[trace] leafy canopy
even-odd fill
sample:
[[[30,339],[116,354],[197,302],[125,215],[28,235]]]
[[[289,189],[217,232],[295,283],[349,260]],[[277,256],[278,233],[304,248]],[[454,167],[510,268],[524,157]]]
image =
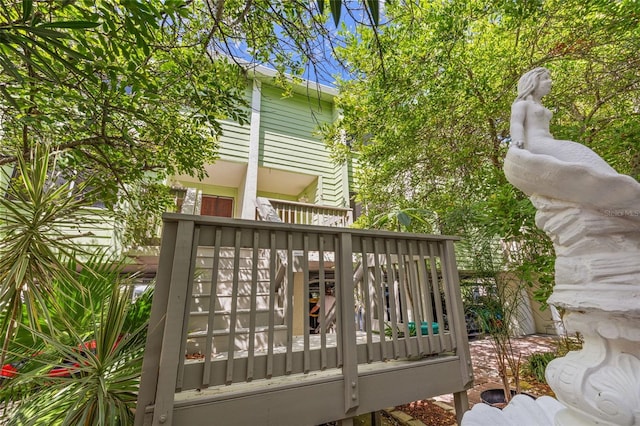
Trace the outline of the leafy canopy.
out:
[[[316,75],[329,72],[324,68],[328,54],[339,40],[327,24],[328,15],[333,14],[337,26],[342,11],[353,16],[358,10],[372,25],[379,21],[378,2],[325,2],[253,0],[135,2],[112,0],[86,0],[55,2],[40,0],[25,0],[0,5],[0,108],[3,143],[0,147],[0,165],[15,165],[20,155],[27,160],[31,147],[44,142],[63,155],[57,166],[80,176],[92,176],[100,181],[100,196],[108,208],[125,206],[123,212],[134,210],[136,215],[120,215],[131,227],[125,231],[126,240],[141,240],[155,226],[148,217],[166,210],[171,202],[167,189],[162,184],[167,176],[183,174],[204,178],[204,165],[216,162],[222,119],[243,123],[248,120],[246,71],[254,63],[271,65],[280,72],[280,82],[285,84],[284,71],[300,77],[307,69]]]
[[[424,209],[434,214],[438,232],[463,235],[470,258],[460,260],[463,265],[483,256],[479,254],[496,238],[506,250],[502,257],[531,276],[536,268],[548,277],[554,273],[550,241],[534,226],[534,210],[525,196],[506,182],[501,165],[509,138],[509,116],[518,77],[535,66],[546,66],[553,72],[554,88],[544,104],[555,113],[551,131],[557,138],[580,141],[592,148],[621,172],[640,177],[640,128],[637,124],[640,74],[637,52],[640,47],[638,3],[632,2],[542,0],[530,2],[496,0],[488,3],[473,0],[465,2],[412,2],[408,4],[389,3],[384,13],[390,23],[374,31],[362,27],[359,37],[347,35],[347,46],[338,52],[356,78],[341,82],[338,106],[343,112],[342,121],[324,131],[337,159],[345,160],[354,154],[360,167],[356,179],[359,185],[358,196],[370,218],[400,209]],[[549,294],[551,281],[545,277],[541,298]],[[349,146],[342,143],[346,133]],[[379,45],[379,53],[370,48]]]

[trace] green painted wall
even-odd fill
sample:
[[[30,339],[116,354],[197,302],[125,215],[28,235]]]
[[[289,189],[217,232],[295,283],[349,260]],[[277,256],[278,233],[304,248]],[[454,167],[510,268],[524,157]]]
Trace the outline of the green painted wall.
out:
[[[220,120],[222,126],[223,132],[220,138],[220,146],[219,153],[221,159],[225,160],[246,162],[249,150],[250,122],[242,125],[230,120]],[[250,106],[252,94],[252,82],[249,80],[245,93],[245,98]],[[246,110],[249,120],[251,111],[249,106]]]
[[[261,126],[259,162],[260,166],[279,169],[322,177],[321,193],[322,203],[330,205],[343,206],[342,173],[341,167],[333,163],[322,139],[316,134],[319,123],[332,122],[335,115],[331,102],[322,101],[316,97],[297,94],[284,98],[280,89],[263,84],[262,89]]]
[[[177,181],[186,188],[192,188],[196,189],[201,190],[203,194],[208,195],[215,195],[224,197],[237,198],[238,194],[238,189],[236,188],[205,184],[204,183],[200,183]]]
[[[219,153],[221,159],[238,162],[237,161],[246,162],[249,154],[249,140],[250,132],[249,123],[242,126],[237,123],[229,121],[221,121],[223,132],[219,140],[220,144]]]
[[[80,224],[76,227],[70,228],[65,233],[72,236],[78,235],[78,238],[74,238],[73,242],[90,250],[107,247],[114,251],[119,250],[116,243],[118,230],[116,221],[112,218],[104,216],[105,211],[98,208],[87,208],[87,214],[96,222],[88,224]]]

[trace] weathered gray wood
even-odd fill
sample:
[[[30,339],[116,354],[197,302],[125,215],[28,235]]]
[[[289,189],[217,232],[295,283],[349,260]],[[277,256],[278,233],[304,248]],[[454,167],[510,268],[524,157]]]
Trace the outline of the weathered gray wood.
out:
[[[276,276],[276,267],[278,257],[276,247],[276,239],[275,232],[271,231],[269,235],[269,267],[270,275],[269,298],[268,340],[267,367],[266,377],[269,378],[273,376],[273,358],[274,350],[275,328],[275,303],[276,287],[278,284]]]
[[[456,343],[456,353],[461,357],[460,375],[468,381],[469,388],[473,381],[473,371],[468,340],[465,317],[459,281],[459,277],[455,257],[454,247],[452,242],[448,241],[444,243],[447,262],[447,267],[452,299],[451,302],[453,311],[452,314],[456,320],[458,331],[455,335]]]
[[[210,301],[208,310],[209,314],[207,330],[207,335],[205,341],[205,366],[202,381],[202,387],[208,387],[210,374],[213,339],[214,322],[215,316],[210,313],[215,312],[216,301],[217,295],[215,291],[210,291]],[[213,266],[211,286],[212,289],[217,288],[219,273],[220,254],[221,246],[220,248],[222,230],[218,228],[215,233]]]
[[[187,285],[185,292],[185,307],[182,320],[182,337],[180,341],[180,346],[179,353],[182,357],[186,352],[186,340],[185,335],[187,337],[190,312],[191,297],[195,270],[195,262],[197,257],[199,233],[199,228],[193,228],[193,235],[188,274]],[[182,379],[184,362],[181,358],[178,363],[178,368],[176,382],[176,391],[180,390],[182,386]]]
[[[421,294],[421,289],[419,285],[418,275],[416,269],[417,268],[416,261],[421,263],[425,260],[421,258],[417,259],[415,257],[415,241],[410,241],[408,245],[408,268],[409,276],[408,285],[413,296],[412,299],[412,307],[416,329],[416,336],[422,337],[422,325],[423,317],[422,310],[420,306]],[[425,353],[423,345],[424,339],[420,338],[418,340],[418,355],[421,356]]]
[[[405,241],[397,240],[397,245],[398,259],[397,263],[398,279],[398,286],[400,301],[400,312],[402,320],[402,326],[404,330],[404,336],[410,336],[409,322],[410,320],[408,308],[407,281],[405,267],[405,250],[403,247]],[[408,351],[410,351],[409,339],[404,339],[405,343],[406,349],[411,355],[415,355]],[[413,323],[418,327],[421,325]]]
[[[227,384],[231,384],[233,375],[234,365],[234,361],[237,317],[238,301],[239,272],[240,252],[242,234],[241,230],[237,229],[235,230],[234,247],[234,270],[232,282],[230,323],[229,325],[228,344],[229,352],[228,350],[227,371]]]
[[[287,360],[286,369],[287,375],[293,371],[293,326],[292,328],[293,320],[293,308],[294,310],[293,301],[294,284],[293,265],[293,237],[292,233],[288,232],[286,242],[287,258],[286,287],[286,302],[285,306],[286,312],[286,324],[288,325],[287,336]]]
[[[429,242],[430,272],[432,281],[433,297],[435,308],[437,321],[441,331],[439,335],[440,336],[441,350],[452,350],[443,337],[443,330],[445,326],[442,307],[442,300],[440,292],[440,286],[438,278],[438,271],[436,262],[436,258],[439,252],[438,246],[437,242]],[[440,259],[441,263],[442,265],[442,259]]]
[[[158,424],[162,418],[166,424],[207,424],[213,418],[222,424],[313,425],[330,421],[347,421],[356,415],[444,393],[456,393],[461,401],[470,382],[468,349],[452,239],[410,234],[385,233],[245,221],[166,215],[167,229],[173,229],[174,240],[164,239],[172,247],[162,248],[166,258],[161,268],[171,279],[159,279],[156,315],[166,309],[167,323],[162,323],[161,346],[144,364],[156,366],[155,377],[142,383],[140,394],[147,402],[139,408],[141,420]],[[307,322],[309,307],[305,300],[293,300],[293,273],[302,272],[303,294],[308,294],[311,252],[319,275],[320,305],[326,303],[324,297],[328,268],[335,268],[336,288],[336,334],[328,336],[326,328],[320,327],[320,336],[311,336],[305,322],[304,334],[293,350],[293,302],[305,304],[303,320]],[[209,311],[200,308],[199,315],[208,315],[207,331],[189,333],[194,339],[199,332],[210,342],[205,343],[205,360],[180,365],[184,350],[180,347],[187,335],[185,313],[195,272],[194,267],[197,248],[207,251],[204,284],[199,284],[202,292],[211,281]],[[229,270],[230,294],[225,305],[229,315],[229,351],[224,354],[212,352],[212,340],[226,337],[227,330],[214,330],[213,319],[222,252],[228,253],[222,268]],[[363,323],[366,330],[356,341],[355,291],[360,293],[366,313]],[[399,326],[405,337],[386,338],[384,331],[387,306],[392,330]],[[263,289],[262,304],[268,324],[258,327],[258,284]],[[277,303],[279,258],[287,262],[282,271],[284,299]],[[423,318],[441,325],[438,335],[431,328],[423,337],[420,326]],[[232,350],[240,332],[250,337],[246,351]],[[279,326],[289,337],[283,347],[274,348],[275,332]],[[266,345],[257,353],[258,331],[267,336]],[[276,324],[276,304],[283,307],[283,325]],[[409,337],[408,320],[416,321],[417,336]],[[383,275],[386,268],[390,299],[385,301]],[[185,222],[190,224],[192,242],[186,245]],[[330,320],[323,306],[320,317],[321,325]],[[443,301],[440,297],[438,271],[442,273]],[[380,333],[372,334],[375,317]],[[271,257],[267,262],[260,259],[262,251]],[[234,409],[248,403],[252,410]],[[354,274],[354,264],[359,258],[361,265]],[[304,408],[304,412],[291,409],[292,404]],[[431,289],[434,293],[435,314],[432,309]],[[293,253],[303,256],[293,264]],[[444,317],[445,311],[450,325],[445,328]],[[184,222],[178,231],[178,218]],[[390,355],[400,361],[389,361]]]
[[[298,232],[305,232],[325,234],[338,234],[346,230],[338,228],[332,228],[323,226],[307,225],[298,225],[258,221],[243,221],[228,218],[208,216],[192,216],[173,213],[165,213],[162,218],[165,222],[175,222],[183,220],[187,217],[194,222],[196,226],[202,226],[206,227],[217,226],[225,227],[226,226],[247,229],[272,230]],[[358,236],[365,236],[373,238],[410,239],[417,239],[427,241],[442,241],[446,240],[459,241],[459,237],[443,235],[432,235],[426,234],[402,233],[380,230],[347,229],[348,232],[357,231]],[[358,245],[354,245],[354,251],[362,250]],[[334,247],[327,247],[327,250],[334,250]]]
[[[258,273],[259,251],[260,234],[255,230],[253,233],[254,238],[252,256],[252,264],[251,275],[252,279],[251,284],[250,303],[249,336],[249,342],[247,366],[246,378],[247,382],[253,380],[254,359],[255,353],[255,345],[256,327],[257,321],[256,317],[257,305],[257,295]]]
[[[367,311],[365,317],[365,328],[367,335],[367,347],[368,355],[367,359],[370,363],[373,359],[373,348],[372,344],[373,340],[372,329],[372,324],[373,312],[368,311],[372,307],[370,290],[371,286],[369,282],[369,267],[368,262],[369,254],[366,241],[363,238],[362,242],[361,261],[359,268],[354,275],[354,286],[358,285],[357,277],[360,276],[360,283],[363,293],[363,304]]]
[[[344,312],[342,308],[341,302],[336,302],[336,321],[338,325],[336,328],[337,340],[338,342],[342,342],[342,328]],[[342,294],[344,290],[342,286],[342,275],[337,272],[334,290],[335,290],[335,296],[338,301],[342,300]],[[333,241],[336,248],[336,272],[340,271],[341,260],[340,257],[340,240],[339,236],[334,236]],[[343,350],[343,345],[339,343],[337,346],[337,360],[339,368],[343,366],[343,359],[344,355]]]
[[[327,355],[327,336],[328,328],[326,310],[326,305],[325,307],[326,300],[323,296],[326,292],[325,270],[324,255],[325,255],[324,248],[324,236],[320,236],[319,243],[319,289],[320,297],[322,297],[321,302],[319,318],[320,324],[320,337],[321,343],[320,347],[321,355],[321,370],[325,370],[328,364]]]
[[[167,306],[169,297],[171,270],[175,253],[177,232],[178,226],[176,222],[164,223],[162,238],[162,242],[159,260],[158,276],[154,292],[145,348],[145,355],[142,367],[141,379],[145,384],[138,393],[137,408],[135,418],[135,426],[141,426],[144,422],[144,408],[155,403],[160,357],[162,350],[162,338],[165,326]]]
[[[461,424],[464,413],[469,410],[469,406],[468,395],[466,390],[454,393],[454,407],[456,415],[457,424]]]
[[[338,300],[340,311],[342,312],[340,329],[341,335],[340,343],[343,349],[343,367],[342,371],[344,383],[345,409],[345,415],[359,406],[358,363],[355,344],[356,340],[355,329],[355,318],[353,311],[355,304],[354,293],[352,289],[353,266],[352,261],[352,241],[350,233],[345,232],[340,235],[340,251],[336,257],[339,262],[338,266],[339,286],[341,290],[340,297]]]
[[[188,301],[186,290],[192,263],[191,258],[194,228],[194,222],[183,220],[178,223],[175,253],[172,263],[169,296],[166,311],[166,315],[169,320],[165,322],[162,340],[162,349],[160,353],[159,371],[163,373],[158,375],[155,403],[155,410],[152,424],[156,426],[164,423],[172,425],[174,395],[176,387],[178,364],[184,361],[184,354],[180,353],[183,325],[181,321],[184,315]]]
[[[375,284],[378,302],[378,315],[380,339],[383,344],[386,338],[385,331],[385,309],[386,305],[385,296],[385,288],[383,280],[381,264],[380,263],[381,255],[379,247],[379,239],[373,239],[374,251]],[[388,353],[386,350],[386,344],[380,345],[382,359],[385,360],[389,358]]]
[[[310,349],[310,328],[309,326],[310,310],[308,298],[309,296],[309,262],[308,258],[309,250],[309,235],[305,233],[303,236],[302,270],[303,278],[303,300],[301,301],[303,304],[303,330],[304,334],[303,338],[304,342],[303,344],[304,348],[303,371],[306,373],[310,371],[310,357],[309,353]]]
[[[425,316],[425,320],[430,323],[434,321],[434,315],[432,307],[431,288],[429,280],[429,274],[426,268],[426,265],[429,260],[428,255],[428,247],[424,241],[419,241],[417,249],[419,258],[418,265],[418,277],[417,281],[418,285],[421,289],[420,302]],[[430,336],[432,332],[431,327],[428,327],[428,332]]]
[[[391,258],[392,248],[392,241],[389,239],[385,239],[385,248],[387,272],[387,282],[389,299],[388,306],[390,318],[390,324],[392,336],[391,337],[393,344],[393,358],[396,359],[399,357],[399,351],[398,332],[397,328],[398,322],[398,304],[396,300],[396,291],[397,281],[396,272],[394,268],[394,263]]]
[[[453,334],[456,335],[460,330],[457,326],[456,321],[457,319],[451,303],[453,296],[454,281],[450,275],[451,273],[449,264],[452,259],[448,257],[444,242],[438,243],[438,248],[441,261],[441,269],[443,289],[445,296],[444,301],[449,323]],[[455,286],[458,285],[456,281]],[[447,349],[453,349],[452,347]]]
[[[301,374],[285,377],[280,383],[264,384],[258,381],[253,381],[250,388],[240,385],[225,386],[226,393],[212,389],[201,392],[194,391],[184,396],[178,394],[175,406],[174,425],[209,426],[214,418],[216,424],[299,426],[310,426],[346,418],[343,407],[344,389],[341,374],[337,371],[310,375]],[[386,407],[400,405],[406,402],[429,398],[442,394],[459,392],[462,386],[458,372],[459,359],[453,355],[445,358],[412,362],[408,361],[392,361],[382,364],[364,366],[359,376],[359,406],[349,413],[349,417],[371,412]],[[246,406],[250,400],[250,409]]]

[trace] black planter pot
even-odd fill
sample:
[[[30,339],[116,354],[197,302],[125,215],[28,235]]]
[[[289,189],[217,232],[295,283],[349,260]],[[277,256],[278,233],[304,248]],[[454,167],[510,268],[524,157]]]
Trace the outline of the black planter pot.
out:
[[[504,391],[501,387],[496,389],[489,389],[481,392],[480,397],[482,402],[489,405],[499,408],[503,408],[506,404],[506,401]],[[516,394],[516,390],[510,390],[511,394],[512,399]],[[533,395],[522,393],[523,394],[535,399]]]

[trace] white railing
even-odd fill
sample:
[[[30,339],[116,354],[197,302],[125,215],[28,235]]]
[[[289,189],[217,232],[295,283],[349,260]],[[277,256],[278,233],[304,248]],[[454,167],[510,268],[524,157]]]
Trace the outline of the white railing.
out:
[[[293,224],[326,226],[337,227],[347,227],[353,223],[352,209],[338,207],[304,203],[273,199],[262,199],[269,201],[271,205],[276,211],[282,222]]]

